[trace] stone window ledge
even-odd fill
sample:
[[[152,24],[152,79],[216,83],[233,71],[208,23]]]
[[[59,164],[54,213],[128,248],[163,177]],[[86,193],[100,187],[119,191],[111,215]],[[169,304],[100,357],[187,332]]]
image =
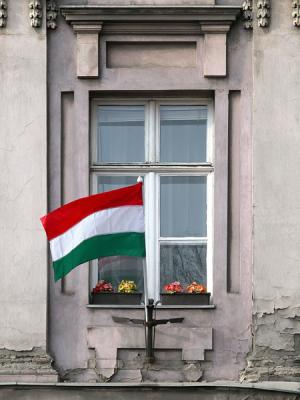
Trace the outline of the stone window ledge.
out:
[[[179,309],[185,309],[187,310],[194,309],[211,310],[216,308],[216,306],[212,304],[213,305],[162,305],[157,306],[157,310]],[[88,304],[85,306],[89,309],[131,309],[144,310],[144,306],[142,305],[110,305],[102,304],[104,305],[94,304]]]

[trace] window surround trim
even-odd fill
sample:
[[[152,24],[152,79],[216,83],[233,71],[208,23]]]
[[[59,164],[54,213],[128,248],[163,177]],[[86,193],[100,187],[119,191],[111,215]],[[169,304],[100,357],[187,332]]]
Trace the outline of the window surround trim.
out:
[[[120,97],[112,97],[103,99],[95,98],[91,99],[91,123],[90,170],[90,193],[96,193],[97,178],[99,175],[106,176],[123,176],[127,175],[136,176],[147,172],[148,176],[148,180],[157,180],[152,182],[151,186],[159,190],[159,182],[160,176],[207,176],[207,234],[206,238],[196,237],[198,238],[162,238],[158,236],[159,212],[153,212],[160,209],[159,200],[159,195],[155,195],[155,204],[149,204],[145,220],[146,228],[157,241],[155,250],[151,254],[147,251],[148,260],[150,264],[157,265],[159,260],[160,242],[164,243],[207,244],[207,283],[208,291],[213,294],[213,238],[214,214],[213,210],[214,198],[214,153],[213,144],[215,143],[214,128],[214,103],[212,98],[174,98],[154,97],[151,98],[127,99]],[[146,151],[150,134],[150,129],[154,130],[156,146],[150,145],[154,154],[150,154],[152,162],[148,161],[143,163],[94,163],[97,158],[97,105],[145,105],[145,158],[148,156]],[[207,106],[207,158],[209,161],[198,163],[164,163],[156,162],[154,156],[159,144],[159,109],[160,105],[200,105]],[[159,269],[157,266],[151,277],[148,276],[148,289],[151,284],[156,290],[153,294],[156,299],[160,298]],[[156,215],[156,221],[150,221],[150,215]],[[92,282],[92,268],[90,268],[90,287]],[[149,237],[146,243],[151,243],[152,239]],[[156,125],[152,126],[153,120]],[[152,211],[148,212],[151,207]],[[150,223],[151,229],[148,228]]]

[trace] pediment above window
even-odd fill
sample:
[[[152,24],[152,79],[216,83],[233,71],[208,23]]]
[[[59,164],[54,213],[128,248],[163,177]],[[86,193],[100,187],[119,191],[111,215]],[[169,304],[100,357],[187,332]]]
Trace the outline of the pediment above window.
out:
[[[65,19],[72,27],[77,36],[77,77],[97,78],[99,74],[98,58],[99,40],[99,33],[103,34],[150,35],[204,35],[204,58],[203,62],[204,76],[209,77],[226,77],[226,36],[231,26],[236,20],[241,11],[241,6],[225,6],[213,5],[214,1],[204,0],[201,4],[189,5],[182,4],[178,5],[164,3],[153,5],[142,4],[130,5],[104,5],[90,6],[72,5],[59,7]]]

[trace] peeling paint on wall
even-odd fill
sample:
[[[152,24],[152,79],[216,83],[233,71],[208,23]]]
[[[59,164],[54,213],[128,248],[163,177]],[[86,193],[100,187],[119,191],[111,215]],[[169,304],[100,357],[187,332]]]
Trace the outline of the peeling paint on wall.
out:
[[[113,368],[100,369],[97,365],[96,352],[93,357],[92,353],[89,354],[94,358],[89,359],[88,364],[86,369],[75,369],[62,372],[61,379],[66,382],[79,382],[100,383],[111,382],[115,383],[120,382],[134,383],[159,382],[198,382],[202,380],[204,370],[202,364],[210,365],[206,363],[182,361],[182,352],[178,350],[156,350],[156,358],[155,362],[150,364],[145,362],[145,354],[143,350],[123,349],[119,349],[118,354],[118,358]],[[102,374],[105,370],[105,375]]]
[[[52,365],[53,361],[51,357],[41,348],[34,347],[32,350],[27,351],[16,351],[0,348],[0,382],[57,382],[58,378],[57,372],[55,370]]]
[[[273,303],[271,308],[271,302],[262,301],[263,306],[268,304],[267,312],[261,312],[262,309],[261,304],[256,305],[256,310],[261,310],[253,316],[253,351],[248,355],[247,366],[240,379],[251,382],[276,380],[287,381],[300,381],[300,365],[299,361],[300,341],[300,307],[294,305],[289,307],[285,304],[284,308],[280,308]]]

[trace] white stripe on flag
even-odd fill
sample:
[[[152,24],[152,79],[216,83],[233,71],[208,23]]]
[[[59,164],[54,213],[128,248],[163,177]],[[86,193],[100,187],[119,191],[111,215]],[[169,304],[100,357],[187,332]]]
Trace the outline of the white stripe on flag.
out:
[[[90,215],[59,236],[50,241],[50,246],[53,262],[63,257],[69,253],[83,241],[94,236],[127,232],[136,232],[141,233],[145,231],[144,220],[143,206],[121,206],[121,207],[106,209]]]

